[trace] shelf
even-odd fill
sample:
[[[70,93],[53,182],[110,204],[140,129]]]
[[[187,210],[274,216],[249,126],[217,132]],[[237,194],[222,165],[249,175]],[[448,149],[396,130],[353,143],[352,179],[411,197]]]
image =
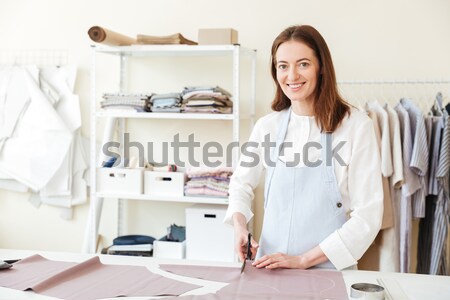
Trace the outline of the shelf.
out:
[[[234,120],[234,114],[217,114],[195,113],[165,113],[139,112],[124,110],[107,110],[96,112],[96,117],[105,117],[128,118],[151,119],[172,119],[195,120]]]
[[[240,142],[241,120],[248,118],[252,128],[255,111],[256,71],[256,50],[242,47],[238,45],[143,45],[121,46],[108,46],[100,44],[91,45],[92,62],[91,66],[90,117],[90,162],[92,166],[97,165],[98,154],[97,143],[97,124],[100,118],[118,118],[110,125],[117,129],[119,135],[125,132],[127,121],[133,123],[139,120],[163,120],[167,121],[176,120],[184,121],[193,126],[208,126],[209,122],[200,122],[206,124],[198,124],[188,120],[211,121],[228,121],[224,126],[231,129],[232,133],[231,142]],[[137,112],[133,110],[117,109],[100,109],[97,96],[99,92],[96,88],[96,78],[101,76],[96,76],[97,58],[104,54],[119,58],[119,85],[117,90],[122,93],[129,92],[127,85],[133,68],[129,68],[129,63],[145,57],[152,57],[150,62],[162,57],[194,58],[191,63],[198,63],[198,58],[205,57],[221,59],[227,57],[232,69],[232,92],[235,96],[233,114],[180,113],[157,113]],[[105,197],[118,202],[117,231],[118,236],[125,234],[124,229],[124,208],[128,200],[182,203],[221,205],[228,205],[229,198],[180,196],[176,197],[152,196],[141,194],[123,194],[98,192],[96,168],[91,168],[90,212],[87,227],[88,237],[84,249],[89,252],[94,253],[97,246],[99,222],[102,214],[102,204]],[[250,87],[250,112],[244,115],[240,110],[241,70],[241,63],[250,63],[251,70],[249,79]],[[233,158],[238,159],[239,151],[235,152]],[[213,72],[220,72],[220,70],[213,68]],[[170,77],[165,80],[174,80]],[[107,188],[100,191],[109,191]],[[110,72],[108,67],[105,71]]]
[[[228,205],[228,198],[210,197],[198,197],[188,196],[178,197],[156,196],[151,196],[143,194],[137,195],[124,194],[122,195],[116,193],[112,194],[104,193],[96,193],[96,197],[103,198],[110,198],[127,199],[134,200],[157,201],[167,202],[190,203],[214,204],[221,205]]]
[[[117,46],[113,47],[101,45],[92,45],[91,47],[95,48],[96,52],[125,56],[199,56],[218,56],[231,54],[237,48],[241,54],[248,55],[255,55],[256,50],[241,47],[240,45],[143,45],[121,46]]]

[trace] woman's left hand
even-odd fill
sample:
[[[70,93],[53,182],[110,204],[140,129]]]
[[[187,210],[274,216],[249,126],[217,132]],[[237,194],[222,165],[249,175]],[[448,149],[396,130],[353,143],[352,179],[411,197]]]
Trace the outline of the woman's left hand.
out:
[[[275,254],[266,255],[257,260],[252,263],[252,265],[258,268],[276,269],[277,268],[289,268],[304,269],[308,268],[308,267],[303,256],[290,256],[283,253],[273,253]]]

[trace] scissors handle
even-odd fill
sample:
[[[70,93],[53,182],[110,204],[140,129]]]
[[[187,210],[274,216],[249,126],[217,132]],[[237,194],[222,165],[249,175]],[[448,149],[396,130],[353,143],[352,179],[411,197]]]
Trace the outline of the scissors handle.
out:
[[[248,238],[247,251],[247,255],[246,259],[251,260],[252,258],[251,248],[251,244],[252,234],[250,233],[248,233]]]

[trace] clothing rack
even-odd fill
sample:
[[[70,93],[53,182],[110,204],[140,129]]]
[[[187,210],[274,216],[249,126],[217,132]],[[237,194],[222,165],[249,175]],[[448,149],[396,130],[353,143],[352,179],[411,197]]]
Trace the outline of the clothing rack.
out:
[[[346,80],[338,81],[338,84],[343,85],[371,85],[382,84],[380,85],[387,84],[385,85],[392,84],[450,84],[450,79],[438,79],[436,80]]]
[[[32,65],[45,66],[66,65],[68,62],[68,50],[60,49],[0,49],[0,65]]]
[[[387,103],[390,105],[395,106],[401,98],[409,98],[414,101],[419,108],[426,114],[432,106],[438,92],[442,93],[444,97],[444,103],[448,103],[450,98],[450,79],[405,79],[403,80],[342,80],[337,82],[342,96],[353,105],[363,108],[366,102],[375,101],[382,103]]]
[[[444,105],[450,102],[450,79],[406,79],[404,80],[346,80],[338,81],[338,86],[343,97],[352,104],[358,106],[363,109],[366,102],[376,101],[382,104],[388,103],[390,105],[395,106],[401,98],[409,98],[419,107],[424,114],[428,114],[435,101],[438,92],[442,92]],[[450,233],[447,237],[447,249],[450,247]],[[447,261],[450,261],[450,251],[447,251]],[[414,232],[415,237],[419,234],[418,230]],[[410,254],[417,255],[414,252]]]

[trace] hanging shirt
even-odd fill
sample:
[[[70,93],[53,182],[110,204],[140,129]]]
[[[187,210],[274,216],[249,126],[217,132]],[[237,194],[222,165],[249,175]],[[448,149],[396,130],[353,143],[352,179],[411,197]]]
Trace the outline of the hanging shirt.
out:
[[[371,118],[374,124],[375,134],[381,157],[382,183],[383,183],[383,200],[384,208],[382,225],[381,229],[386,229],[392,227],[394,223],[393,219],[392,206],[388,177],[392,175],[392,160],[390,148],[389,126],[387,114],[378,103],[374,102],[375,103],[368,103],[366,109],[370,118]]]
[[[411,202],[412,196],[420,187],[420,183],[419,178],[415,172],[414,173],[410,167],[410,163],[413,150],[413,146],[410,123],[409,114],[401,104],[397,104],[394,108],[398,115],[400,124],[402,144],[403,154],[403,168],[405,180],[401,190],[400,209],[400,222],[399,226],[400,242],[399,246],[400,250],[400,272],[409,272],[410,266],[411,232],[412,230],[412,209]]]
[[[438,195],[438,182],[436,176],[439,160],[439,153],[441,142],[441,138],[442,132],[444,125],[444,116],[433,116],[428,118],[431,122],[431,134],[430,139],[431,143],[430,148],[430,160],[428,178],[428,194],[433,195]]]
[[[438,182],[438,194],[434,219],[433,229],[432,248],[430,270],[430,274],[437,275],[449,275],[448,270],[446,252],[446,242],[448,234],[448,227],[450,216],[450,135],[450,118],[447,112],[444,110],[444,127],[442,135],[442,140],[440,150],[438,167],[436,175]]]
[[[382,174],[386,178],[391,176],[393,173],[393,166],[391,148],[391,144],[389,122],[389,118],[388,114],[379,103],[375,101],[368,103],[368,108],[375,113],[377,118],[380,131],[381,166]]]
[[[388,114],[389,118],[390,140],[393,168],[393,172],[391,178],[391,184],[395,189],[400,189],[404,181],[403,170],[403,164],[401,139],[400,126],[399,119],[397,114],[394,109],[386,104],[384,108]]]
[[[340,157],[335,156],[334,169],[340,193],[342,197],[342,204],[346,211],[348,219],[343,226],[324,239],[319,245],[336,268],[341,269],[355,264],[367,249],[375,237],[381,225],[383,193],[381,178],[380,160],[372,122],[365,113],[352,108],[350,116],[345,117],[339,127],[333,133],[333,142],[332,146]],[[229,205],[224,222],[232,225],[232,215],[236,212],[242,213],[248,222],[252,217],[251,204],[254,197],[254,190],[259,183],[262,174],[270,161],[270,155],[271,149],[263,146],[264,141],[274,143],[281,123],[282,112],[274,112],[262,118],[256,123],[249,140],[248,147],[241,156],[240,161],[231,179],[229,193]],[[320,143],[321,135],[314,118],[293,115],[289,124],[285,142],[291,142],[296,147],[290,152],[285,146],[283,160],[287,163],[295,162],[298,158],[292,157],[293,153],[299,153],[303,160],[294,167],[304,167],[305,163],[318,161],[321,152],[314,147],[308,147]]]
[[[426,117],[426,122],[430,145],[430,157],[428,177],[428,195],[426,198],[426,205],[425,218],[420,219],[417,253],[417,267],[416,272],[422,274],[430,274],[431,256],[433,243],[434,227],[433,229],[434,223],[438,190],[439,185],[436,176],[439,160],[439,152],[441,141],[441,135],[444,122],[444,118],[442,115],[442,108],[432,109],[431,113],[436,115]]]
[[[393,171],[392,175],[389,179],[391,190],[391,197],[393,208],[394,224],[394,228],[384,234],[382,237],[381,243],[382,247],[380,255],[380,271],[393,272],[399,272],[400,268],[400,253],[399,249],[400,231],[400,213],[401,191],[401,187],[404,183],[403,168],[402,146],[401,141],[400,124],[398,116],[394,109],[385,103],[384,108],[388,115],[389,121],[390,141],[393,166]]]
[[[72,137],[66,126],[41,91],[35,78],[25,67],[13,67],[9,69],[1,69],[1,73],[5,72],[10,75],[10,80],[7,84],[6,93],[1,104],[4,123],[1,131],[0,158],[0,170],[18,181],[34,190],[39,190],[47,184],[64,160],[69,149]],[[3,132],[3,128],[10,129]]]
[[[420,184],[419,188],[413,196],[412,211],[414,218],[423,218],[425,215],[425,197],[427,194],[427,190],[425,179],[428,170],[429,154],[425,123],[422,113],[418,107],[409,99],[402,99],[399,101],[408,113],[410,120],[413,147],[410,162],[410,167],[418,176]]]

